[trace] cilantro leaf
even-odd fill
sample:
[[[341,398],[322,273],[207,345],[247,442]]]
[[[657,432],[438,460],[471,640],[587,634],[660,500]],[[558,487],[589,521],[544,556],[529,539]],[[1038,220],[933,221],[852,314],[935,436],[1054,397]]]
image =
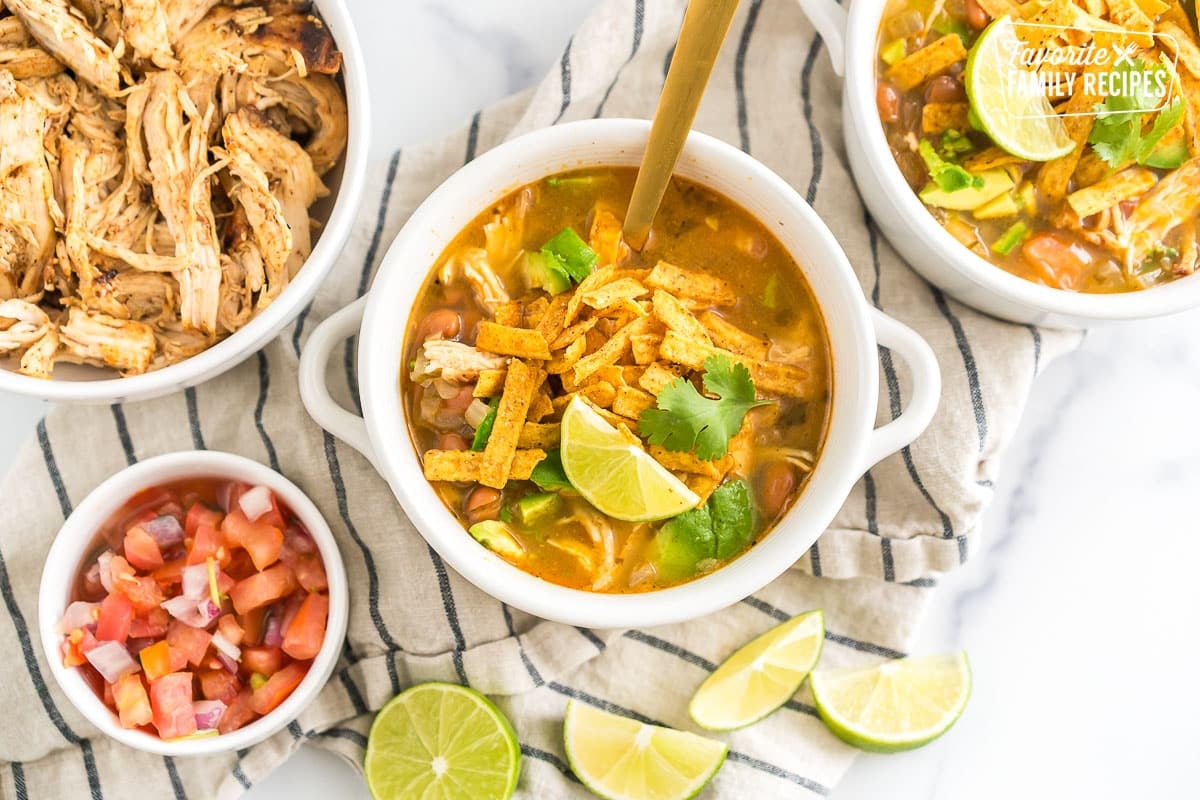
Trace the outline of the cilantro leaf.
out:
[[[1176,97],[1171,104],[1161,109],[1156,116],[1149,132],[1142,136],[1136,157],[1139,164],[1145,165],[1153,155],[1162,139],[1173,129],[1178,125],[1182,118],[1186,108],[1182,98]]]
[[[1143,165],[1150,165],[1151,160],[1169,162],[1174,159],[1172,153],[1156,160],[1154,152],[1165,135],[1178,124],[1185,110],[1182,100],[1178,98],[1158,111],[1150,131],[1143,135],[1144,113],[1153,113],[1163,98],[1152,88],[1158,85],[1169,85],[1170,73],[1162,63],[1149,66],[1140,58],[1132,62],[1124,62],[1114,68],[1114,72],[1130,75],[1122,81],[1114,80],[1115,85],[1134,85],[1137,89],[1129,94],[1111,94],[1102,102],[1095,105],[1096,118],[1088,140],[1098,157],[1114,169],[1133,161]],[[1137,81],[1132,80],[1132,73],[1142,73]]]
[[[938,154],[929,140],[924,139],[919,142],[918,151],[925,163],[935,184],[943,191],[952,192],[967,188],[981,188],[984,182],[982,178],[975,176],[962,167],[944,159]]]
[[[757,401],[753,380],[746,366],[740,362],[734,363],[726,355],[716,354],[706,358],[703,385],[708,393],[718,395],[718,399],[706,398],[685,378],[677,378],[661,390],[657,398],[657,408],[646,409],[641,415],[638,424],[639,433],[647,438],[650,443],[674,452],[693,451],[698,459],[714,460],[727,454],[729,440],[740,430],[745,414],[752,408],[772,401]]]

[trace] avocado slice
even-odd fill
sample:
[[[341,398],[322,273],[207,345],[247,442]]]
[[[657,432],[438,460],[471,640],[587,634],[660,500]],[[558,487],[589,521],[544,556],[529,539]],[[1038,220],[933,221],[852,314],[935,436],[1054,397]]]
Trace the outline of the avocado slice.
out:
[[[505,557],[515,559],[521,558],[524,554],[524,550],[507,524],[498,520],[485,520],[471,525],[468,531],[471,536],[484,546]]]
[[[520,523],[526,527],[533,527],[554,516],[561,506],[561,501],[556,493],[539,493],[526,496],[517,501],[515,512]]]
[[[933,183],[929,184],[919,192],[920,199],[927,205],[947,209],[972,211],[994,199],[1012,190],[1014,186],[1013,180],[1005,170],[997,168],[979,173],[976,177],[983,179],[983,185],[977,188],[968,187],[949,192],[943,190]]]
[[[999,196],[974,209],[973,214],[975,218],[983,220],[996,219],[1017,215],[1021,209],[1015,196],[1010,192]]]

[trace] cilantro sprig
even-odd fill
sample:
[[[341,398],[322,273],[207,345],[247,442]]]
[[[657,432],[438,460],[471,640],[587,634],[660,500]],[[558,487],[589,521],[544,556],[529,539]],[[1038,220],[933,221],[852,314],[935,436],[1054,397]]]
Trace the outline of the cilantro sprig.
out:
[[[751,409],[772,402],[757,400],[753,379],[746,366],[720,354],[714,354],[704,361],[703,389],[717,398],[706,397],[688,380],[677,378],[662,389],[657,396],[657,407],[643,411],[638,422],[639,433],[653,445],[659,445],[672,452],[693,452],[700,460],[714,460],[727,454],[729,441],[740,430],[746,413]]]
[[[1150,130],[1143,133],[1146,112],[1151,114],[1162,98],[1153,88],[1170,80],[1169,70],[1162,64],[1147,65],[1141,58],[1131,62],[1123,62],[1113,70],[1130,75],[1141,73],[1139,80],[1124,79],[1124,85],[1136,86],[1136,90],[1127,94],[1111,94],[1095,106],[1097,116],[1088,140],[1097,155],[1112,168],[1118,168],[1129,162],[1165,169],[1177,168],[1188,155],[1186,147],[1168,147],[1159,152],[1158,147],[1165,136],[1180,123],[1186,108],[1182,98],[1178,97],[1158,110]]]
[[[918,151],[925,163],[933,181],[942,191],[952,192],[967,188],[981,188],[984,183],[983,178],[974,175],[962,167],[944,159],[938,154],[930,140],[922,139],[918,146]]]

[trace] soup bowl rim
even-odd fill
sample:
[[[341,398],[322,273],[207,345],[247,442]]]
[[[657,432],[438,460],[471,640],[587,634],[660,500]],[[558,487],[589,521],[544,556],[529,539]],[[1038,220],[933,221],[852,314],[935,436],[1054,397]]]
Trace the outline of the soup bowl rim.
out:
[[[456,172],[423,202],[391,244],[368,295],[327,319],[312,335],[300,361],[301,395],[310,413],[321,425],[365,454],[387,482],[415,528],[444,560],[475,585],[508,604],[544,618],[598,629],[661,624],[697,617],[738,601],[760,589],[800,559],[833,518],[855,482],[872,462],[914,439],[931,418],[939,393],[936,363],[927,345],[908,329],[870,309],[845,254],[811,207],[783,180],[737,148],[703,134],[691,133],[677,172],[720,191],[729,187],[763,199],[771,214],[745,209],[760,220],[768,216],[779,224],[775,234],[804,237],[810,254],[802,266],[823,317],[832,353],[834,385],[822,454],[804,491],[771,531],[740,557],[710,573],[678,586],[639,593],[617,594],[573,589],[533,576],[476,543],[425,480],[400,397],[402,349],[419,290],[443,249],[478,213],[513,190],[545,176],[582,166],[636,165],[650,128],[645,120],[606,119],[575,122],[534,131],[491,150]],[[896,330],[901,328],[910,339],[895,345],[916,368],[921,384],[932,396],[915,391],[908,425],[881,445],[874,430],[878,388],[877,343]],[[336,342],[358,333],[358,375],[364,420],[336,406],[326,388],[326,363]],[[698,180],[696,172],[708,169],[710,180]],[[430,264],[420,270],[405,268],[412,263]],[[724,192],[742,207],[741,197]]]
[[[1140,319],[1176,313],[1200,306],[1200,277],[1192,275],[1138,291],[1114,293],[1084,293],[1052,288],[1021,278],[967,249],[939,224],[909,186],[891,154],[875,104],[878,33],[888,0],[853,0],[847,11],[833,0],[802,0],[801,5],[829,46],[834,69],[845,77],[842,95],[845,139],[851,155],[849,162],[864,199],[889,238],[910,264],[927,278],[969,304],[1005,318],[1057,327],[1080,327],[1092,322]]]
[[[295,483],[275,470],[252,459],[220,450],[174,452],[148,458],[122,469],[97,485],[68,515],[48,551],[39,586],[38,627],[44,655],[56,682],[76,709],[94,726],[114,740],[142,751],[171,756],[202,755],[240,750],[262,741],[287,726],[314,700],[338,665],[348,624],[349,606],[348,580],[335,537],[315,503]],[[57,632],[57,624],[68,604],[80,569],[96,545],[99,526],[140,491],[187,478],[213,478],[242,481],[269,487],[296,516],[318,546],[327,576],[329,604],[325,637],[303,680],[278,707],[241,728],[225,734],[203,738],[167,740],[140,730],[123,728],[114,714],[89,686],[78,668],[65,667],[58,648],[64,637]]]

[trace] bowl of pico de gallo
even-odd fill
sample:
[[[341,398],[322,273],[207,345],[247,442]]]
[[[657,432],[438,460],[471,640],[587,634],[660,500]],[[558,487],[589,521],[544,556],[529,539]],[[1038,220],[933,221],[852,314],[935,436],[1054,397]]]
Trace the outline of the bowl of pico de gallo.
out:
[[[347,578],[334,537],[317,507],[294,483],[268,467],[238,455],[212,451],[168,453],[130,466],[101,483],[69,516],[49,550],[40,585],[39,628],[50,670],[72,703],[103,733],[129,746],[164,755],[202,754],[242,749],[269,737],[297,717],[322,688],[337,664],[346,631],[349,604]]]

